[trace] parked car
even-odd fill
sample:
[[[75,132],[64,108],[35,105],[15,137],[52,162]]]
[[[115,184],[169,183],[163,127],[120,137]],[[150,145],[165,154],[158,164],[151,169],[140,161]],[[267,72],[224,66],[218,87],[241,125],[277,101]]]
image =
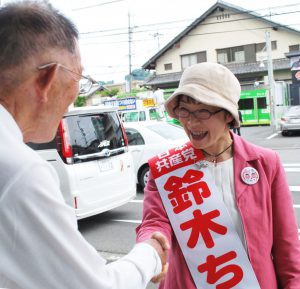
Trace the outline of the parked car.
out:
[[[183,144],[189,140],[182,127],[163,121],[151,121],[149,122],[132,122],[124,123],[125,130],[128,138],[129,150],[133,156],[136,177],[136,181],[143,189],[148,181],[149,171],[148,160],[152,157],[165,151]]]
[[[292,133],[293,132],[300,131],[300,105],[296,105],[298,106],[291,106],[287,111],[282,117],[280,123],[280,129],[283,136],[286,136]]]
[[[77,218],[80,219],[101,213],[126,203],[136,197],[136,185],[132,155],[128,150],[128,140],[123,126],[118,116],[117,108],[106,106],[99,106],[95,107],[85,107],[73,109],[65,114],[59,126],[57,135],[50,143],[38,144],[28,143],[29,146],[38,151],[38,153],[54,167],[58,174],[60,181],[60,186],[65,200],[70,206],[74,207]]]

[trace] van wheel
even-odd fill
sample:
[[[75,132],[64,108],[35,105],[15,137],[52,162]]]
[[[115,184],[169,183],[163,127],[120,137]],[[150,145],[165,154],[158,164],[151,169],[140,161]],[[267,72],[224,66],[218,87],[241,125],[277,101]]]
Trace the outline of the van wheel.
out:
[[[287,136],[288,135],[288,131],[282,131],[282,136]]]
[[[146,168],[145,166],[141,172],[139,179],[139,183],[143,189],[144,189],[148,180],[149,176],[149,168],[147,165]]]

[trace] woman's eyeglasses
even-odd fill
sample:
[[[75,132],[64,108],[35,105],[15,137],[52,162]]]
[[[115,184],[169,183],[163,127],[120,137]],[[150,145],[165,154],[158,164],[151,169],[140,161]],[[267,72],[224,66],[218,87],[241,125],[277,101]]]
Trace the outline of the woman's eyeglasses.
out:
[[[210,118],[211,116],[216,114],[224,110],[225,109],[220,109],[216,111],[212,112],[208,110],[204,109],[197,110],[192,112],[182,107],[176,107],[174,110],[175,115],[180,118],[189,118],[191,114],[192,115],[197,119],[200,120],[206,120]]]

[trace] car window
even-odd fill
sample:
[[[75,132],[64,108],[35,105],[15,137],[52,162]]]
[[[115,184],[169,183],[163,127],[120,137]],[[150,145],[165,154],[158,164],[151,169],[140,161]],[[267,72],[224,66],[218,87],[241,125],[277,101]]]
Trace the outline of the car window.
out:
[[[146,115],[145,111],[140,111],[139,121],[146,121]]]
[[[134,122],[138,121],[139,117],[139,116],[138,112],[124,112],[123,116],[123,120],[126,122]]]
[[[150,109],[149,108],[149,112],[150,120],[157,120],[158,118],[158,113],[156,109],[154,108]]]
[[[42,150],[53,149],[57,149],[57,145],[56,136],[52,141],[45,143],[30,143],[32,142],[27,143],[28,146],[35,150]]]
[[[175,140],[182,138],[186,138],[187,137],[183,129],[184,128],[182,128],[178,126],[166,123],[160,123],[158,124],[148,125],[147,128],[153,131],[166,139]]]
[[[74,156],[79,155],[91,154],[100,152],[106,148],[111,150],[119,148],[125,145],[121,127],[116,112],[107,112],[105,113],[98,113],[94,114],[84,115],[69,116],[65,118],[68,128],[70,145],[73,151]]]
[[[126,133],[128,140],[128,145],[144,145],[145,143],[145,142],[142,136],[137,130],[133,129],[125,128]]]

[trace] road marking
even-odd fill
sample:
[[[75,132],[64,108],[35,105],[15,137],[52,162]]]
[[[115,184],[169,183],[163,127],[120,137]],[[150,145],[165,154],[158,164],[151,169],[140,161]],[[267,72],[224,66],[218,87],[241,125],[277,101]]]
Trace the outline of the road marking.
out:
[[[289,186],[290,191],[295,192],[299,192],[300,190],[300,186]]]
[[[286,167],[283,169],[287,172],[300,172],[300,168],[286,168]]]
[[[283,166],[286,167],[300,167],[300,163],[284,163]]]
[[[114,219],[111,221],[121,222],[132,223],[136,224],[140,224],[141,222],[141,220],[130,220],[118,219]]]
[[[129,202],[136,203],[143,203],[143,200],[132,200]],[[0,289],[1,289],[1,288],[0,287]]]
[[[273,138],[277,136],[278,134],[279,133],[275,133],[266,138],[267,140],[268,138],[268,140]]]

